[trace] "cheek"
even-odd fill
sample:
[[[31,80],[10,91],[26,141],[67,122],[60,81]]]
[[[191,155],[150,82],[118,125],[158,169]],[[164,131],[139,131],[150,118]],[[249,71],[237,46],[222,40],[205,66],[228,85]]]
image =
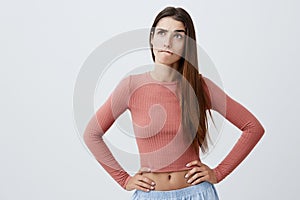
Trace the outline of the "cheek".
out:
[[[153,48],[155,48],[155,49],[163,47],[163,41],[161,39],[157,39],[157,38],[153,40]]]
[[[183,52],[185,47],[184,43],[176,43],[174,46],[174,51],[177,55],[181,56]]]

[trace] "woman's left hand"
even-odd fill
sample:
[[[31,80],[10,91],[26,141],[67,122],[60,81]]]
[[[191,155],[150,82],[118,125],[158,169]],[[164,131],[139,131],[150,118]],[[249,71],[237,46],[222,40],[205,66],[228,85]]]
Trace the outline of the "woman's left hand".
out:
[[[217,183],[217,179],[215,174],[213,170],[206,165],[202,163],[198,160],[193,160],[195,161],[190,162],[185,166],[190,167],[192,167],[192,169],[188,171],[188,172],[185,176],[185,177],[187,180],[187,182],[193,185],[200,183],[200,182],[207,181],[213,184]]]

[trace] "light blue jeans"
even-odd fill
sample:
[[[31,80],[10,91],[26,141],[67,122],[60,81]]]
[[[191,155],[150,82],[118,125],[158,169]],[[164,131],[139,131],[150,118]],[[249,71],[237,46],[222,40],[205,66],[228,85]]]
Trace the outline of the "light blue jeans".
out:
[[[216,190],[213,184],[212,184],[208,182],[203,182],[201,183],[180,189],[165,191],[160,191],[152,190],[154,191],[145,192],[140,190],[136,190],[133,194],[132,196],[132,200],[219,200],[219,198]]]

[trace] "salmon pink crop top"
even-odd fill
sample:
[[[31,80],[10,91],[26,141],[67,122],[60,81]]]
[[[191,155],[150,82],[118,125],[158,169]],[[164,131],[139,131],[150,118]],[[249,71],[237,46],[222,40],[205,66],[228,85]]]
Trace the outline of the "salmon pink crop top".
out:
[[[122,79],[102,106],[96,112],[91,118],[84,132],[84,140],[87,146],[97,160],[102,166],[112,177],[117,182],[118,182],[124,189],[130,176],[118,163],[105,143],[102,137],[120,115],[129,108],[131,114],[134,132],[140,155],[140,159],[141,167],[150,168],[152,172],[162,172],[187,170],[186,164],[191,161],[200,159],[199,153],[193,148],[192,143],[186,136],[181,127],[181,113],[180,102],[178,96],[178,81],[166,82],[155,80],[148,71],[140,74],[130,75]],[[250,152],[261,138],[264,133],[264,129],[258,120],[247,109],[227,95],[224,91],[208,78],[202,76],[204,83],[204,87],[211,101],[211,109],[216,111],[242,131],[242,134],[230,152],[217,167],[213,169],[219,182],[235,169]]]

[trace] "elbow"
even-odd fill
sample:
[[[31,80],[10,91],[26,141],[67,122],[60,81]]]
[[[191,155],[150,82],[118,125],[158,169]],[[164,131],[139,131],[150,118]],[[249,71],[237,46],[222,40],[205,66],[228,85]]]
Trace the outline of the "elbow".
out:
[[[265,134],[265,130],[263,126],[261,126],[261,135],[263,136]]]
[[[90,135],[88,131],[86,131],[84,132],[82,137],[85,144],[88,145],[88,144],[90,140]]]
[[[83,139],[84,143],[88,146],[95,141],[100,141],[104,133],[101,127],[98,123],[95,116],[94,115],[87,125],[85,129],[82,138],[83,136]]]
[[[92,149],[93,149],[95,145],[99,144],[102,140],[102,136],[98,133],[90,129],[86,129],[84,132],[82,137],[85,144],[90,151],[92,151]]]
[[[253,120],[249,123],[248,124],[247,128],[243,130],[243,129],[241,130],[246,131],[253,134],[250,134],[255,137],[257,141],[260,140],[261,137],[265,134],[265,130],[261,123],[256,119]]]
[[[265,131],[264,127],[261,127],[262,130],[261,131],[262,136],[265,132]]]
[[[88,145],[90,140],[91,140],[91,128],[93,124],[94,118],[93,116],[88,122],[85,127],[84,131],[82,135],[82,138],[85,144]]]
[[[265,133],[265,130],[261,123],[259,122],[257,122],[256,128],[256,132],[258,135],[260,139]]]
[[[87,147],[89,147],[92,143],[92,134],[90,130],[88,129],[86,129],[83,134],[82,137],[84,142]]]

